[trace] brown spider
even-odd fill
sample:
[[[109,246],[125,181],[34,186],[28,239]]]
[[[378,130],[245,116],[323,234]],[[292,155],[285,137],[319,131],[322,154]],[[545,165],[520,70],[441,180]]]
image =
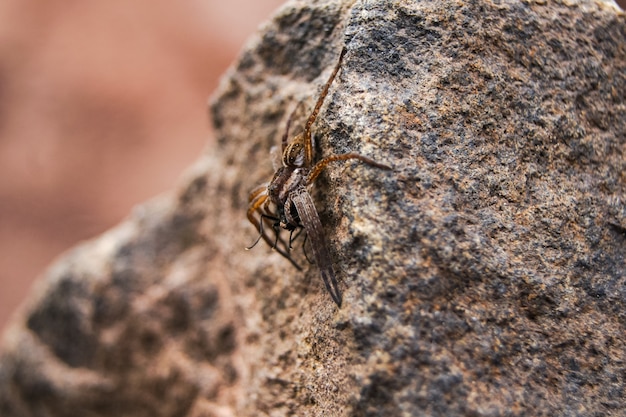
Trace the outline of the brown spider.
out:
[[[311,129],[331,85],[340,68],[346,49],[344,48],[334,69],[323,89],[306,123],[303,131],[288,142],[288,135],[293,113],[288,120],[285,132],[282,138],[282,151],[281,166],[275,166],[276,171],[271,181],[256,188],[249,194],[249,207],[246,215],[259,233],[259,237],[249,249],[255,246],[261,238],[269,245],[292,263],[296,268],[301,269],[290,255],[291,245],[294,239],[294,231],[303,229],[306,233],[305,239],[309,239],[315,260],[327,290],[336,304],[340,307],[342,299],[333,268],[330,254],[320,219],[311,196],[307,189],[316,179],[325,167],[331,162],[352,159],[357,159],[378,168],[387,169],[392,168],[355,153],[349,153],[329,156],[313,165],[314,146]],[[289,241],[285,242],[280,235],[280,227],[290,232]],[[274,240],[270,237],[264,228],[264,223],[271,227],[275,234]],[[256,217],[257,212],[260,217]]]

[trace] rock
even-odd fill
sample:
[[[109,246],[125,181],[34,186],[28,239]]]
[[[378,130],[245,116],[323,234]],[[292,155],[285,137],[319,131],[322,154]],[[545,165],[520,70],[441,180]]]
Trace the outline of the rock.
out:
[[[218,140],[188,173],[177,192],[144,205],[115,230],[74,250],[50,269],[5,336],[0,367],[0,413],[4,416],[171,416],[298,415],[564,416],[623,415],[626,409],[626,207],[626,19],[611,2],[457,2],[445,0],[438,2],[289,2],[250,43],[220,87],[211,107]],[[331,164],[311,191],[322,220],[344,299],[339,309],[324,290],[316,265],[308,265],[297,241],[293,253],[304,273],[263,245],[244,251],[258,236],[245,218],[249,191],[272,176],[270,148],[277,145],[293,108],[311,109],[344,44],[348,52],[314,127],[318,157],[354,151],[394,167],[390,172],[356,162]],[[299,109],[293,125],[301,125],[308,112]]]

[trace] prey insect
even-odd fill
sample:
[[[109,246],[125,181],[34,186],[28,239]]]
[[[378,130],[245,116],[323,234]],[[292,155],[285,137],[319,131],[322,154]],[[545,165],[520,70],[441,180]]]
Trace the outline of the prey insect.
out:
[[[392,169],[357,153],[348,153],[329,156],[314,163],[314,143],[311,130],[331,86],[340,68],[346,49],[344,48],[312,111],[309,116],[302,132],[289,140],[289,130],[293,115],[289,119],[281,142],[282,156],[271,181],[256,188],[250,193],[247,217],[259,233],[259,237],[249,249],[253,247],[262,239],[296,267],[300,268],[290,255],[293,241],[303,228],[312,249],[314,259],[317,265],[326,288],[334,302],[341,307],[342,297],[333,268],[330,253],[319,216],[311,196],[307,188],[312,185],[326,166],[331,162],[355,159],[382,169]],[[289,237],[287,241],[280,236],[281,229],[289,231]],[[274,231],[274,237],[270,236],[270,230]]]

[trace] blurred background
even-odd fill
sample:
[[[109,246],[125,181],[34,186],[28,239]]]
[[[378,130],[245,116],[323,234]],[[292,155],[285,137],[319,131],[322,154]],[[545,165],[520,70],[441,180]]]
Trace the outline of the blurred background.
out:
[[[57,256],[80,241],[96,236],[121,221],[135,205],[174,187],[181,174],[198,156],[211,138],[206,99],[216,87],[220,76],[235,58],[245,41],[281,4],[283,0],[190,0],[178,2],[167,0],[110,0],[106,1],[4,0],[0,5],[0,333],[5,326],[10,315],[25,297],[32,283]]]
[[[196,158],[211,138],[206,100],[216,86],[220,76],[234,59],[245,41],[283,0],[189,0],[178,2],[167,0],[110,0],[106,1],[62,0],[5,0],[0,3],[0,333],[11,314],[26,295],[32,283],[57,256],[80,241],[96,236],[121,221],[135,205],[174,187],[180,175]],[[623,9],[626,0],[619,0]]]

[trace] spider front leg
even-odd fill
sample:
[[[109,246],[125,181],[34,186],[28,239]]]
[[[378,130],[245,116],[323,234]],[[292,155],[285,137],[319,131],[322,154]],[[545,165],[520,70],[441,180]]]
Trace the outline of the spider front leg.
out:
[[[297,111],[300,107],[303,101],[299,101],[295,108],[292,111],[287,121],[285,131],[282,137],[281,142],[281,152],[284,152],[288,144],[290,127],[294,117]]]
[[[344,47],[341,52],[338,60],[329,78],[324,86],[312,112],[311,113],[305,125],[303,133],[304,145],[304,166],[310,166],[313,160],[313,141],[311,135],[311,129],[316,119],[331,85],[341,67],[342,61],[347,51],[345,47]]]

